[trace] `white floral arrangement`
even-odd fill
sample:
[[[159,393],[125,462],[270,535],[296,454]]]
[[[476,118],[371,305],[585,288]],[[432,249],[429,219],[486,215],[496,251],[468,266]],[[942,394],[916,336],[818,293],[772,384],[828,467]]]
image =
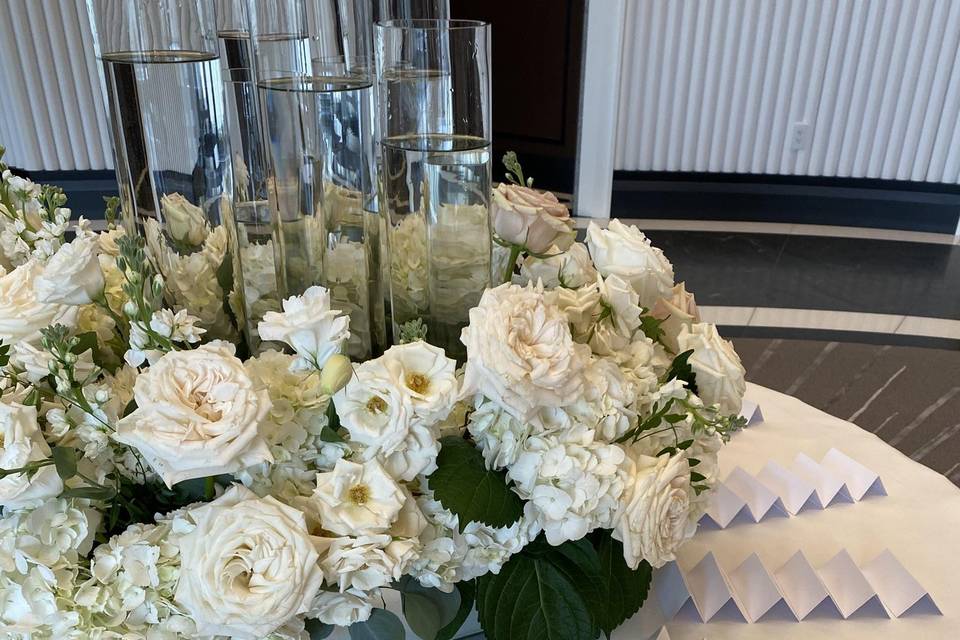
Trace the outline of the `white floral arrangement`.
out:
[[[81,218],[68,242],[69,213],[62,192],[13,175],[2,165],[0,218],[0,636],[10,638],[162,640],[179,638],[320,639],[345,626],[354,638],[403,638],[405,622],[421,638],[452,639],[473,609],[490,640],[533,638],[585,640],[610,632],[641,608],[654,569],[673,559],[679,546],[694,534],[717,476],[717,451],[737,427],[745,377],[738,356],[711,324],[701,322],[692,295],[674,281],[672,265],[637,229],[612,220],[607,230],[591,224],[584,243],[574,242],[569,214],[552,195],[533,191],[516,165],[516,183],[498,186],[490,213],[506,282],[485,292],[462,335],[468,357],[462,367],[423,339],[420,323],[405,324],[401,342],[376,359],[352,364],[342,352],[350,336],[349,318],[331,308],[329,291],[316,286],[264,314],[258,335],[286,348],[239,358],[246,345],[219,339],[217,312],[200,319],[175,303],[168,278],[181,269],[157,245],[113,227],[97,235]],[[214,233],[183,215],[178,240],[207,248]],[[402,611],[388,609],[384,595],[399,591]]]

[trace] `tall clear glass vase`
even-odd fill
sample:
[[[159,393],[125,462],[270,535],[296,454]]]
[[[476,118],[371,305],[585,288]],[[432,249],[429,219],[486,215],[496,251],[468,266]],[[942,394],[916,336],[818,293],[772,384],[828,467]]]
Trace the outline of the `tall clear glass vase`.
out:
[[[206,337],[236,339],[244,324],[242,287],[238,287],[240,264],[230,255],[236,248],[236,230],[233,220],[234,186],[226,102],[219,57],[214,0],[86,0],[101,71],[105,97],[111,117],[115,162],[126,231],[144,235],[149,253],[165,280],[168,303],[198,316],[207,331]]]
[[[249,0],[254,16],[253,37],[260,103],[268,134],[268,185],[281,296],[298,294],[316,283],[329,288],[333,304],[351,315],[351,338],[347,351],[356,358],[367,358],[384,350],[386,341],[385,320],[380,271],[380,228],[374,176],[375,159],[373,75],[370,35],[371,0]]]
[[[466,356],[459,332],[467,324],[469,308],[475,306],[491,278],[491,241],[489,211],[491,194],[490,35],[489,24],[462,20],[401,20],[377,23],[376,34],[381,156],[381,207],[386,217],[390,259],[389,276],[394,336],[403,323],[420,318],[427,324],[427,340],[462,361]]]

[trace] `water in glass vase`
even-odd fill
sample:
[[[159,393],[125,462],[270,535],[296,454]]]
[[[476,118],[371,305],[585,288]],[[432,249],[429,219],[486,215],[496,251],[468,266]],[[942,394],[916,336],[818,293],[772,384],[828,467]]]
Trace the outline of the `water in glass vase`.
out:
[[[227,128],[221,70],[216,55],[204,52],[176,51],[107,54],[102,57],[108,98],[113,104],[113,131],[121,199],[126,223],[143,234],[167,285],[168,303],[198,316],[209,337],[236,339],[236,328],[230,306],[233,284],[228,276],[238,277],[239,264],[223,270],[230,240],[224,221],[229,220],[233,186],[229,138]]]
[[[322,76],[272,79],[259,83],[261,102],[270,133],[275,221],[275,246],[283,296],[298,294],[316,283],[329,288],[333,305],[351,315],[348,353],[357,358],[366,358],[382,348],[385,340],[383,301],[377,264],[379,229],[377,214],[370,211],[373,200],[373,179],[372,84],[368,78]]]
[[[395,337],[400,324],[421,317],[428,327],[428,341],[445,349],[449,355],[461,361],[465,359],[465,350],[460,341],[460,331],[467,324],[469,309],[477,304],[485,288],[490,285],[491,247],[489,212],[491,183],[490,144],[481,138],[455,135],[390,136],[382,141],[382,209],[389,217],[390,279]]]

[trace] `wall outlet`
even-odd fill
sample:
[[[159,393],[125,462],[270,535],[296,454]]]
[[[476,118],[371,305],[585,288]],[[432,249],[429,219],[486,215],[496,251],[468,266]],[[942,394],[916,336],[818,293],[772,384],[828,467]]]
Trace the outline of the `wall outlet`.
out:
[[[809,125],[804,120],[793,124],[790,134],[790,148],[792,152],[799,152],[807,149],[809,142]]]

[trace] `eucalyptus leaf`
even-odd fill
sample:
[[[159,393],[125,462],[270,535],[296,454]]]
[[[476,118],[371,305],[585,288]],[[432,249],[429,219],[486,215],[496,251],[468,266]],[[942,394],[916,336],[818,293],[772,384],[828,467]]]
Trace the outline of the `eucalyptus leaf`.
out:
[[[457,633],[461,628],[473,609],[475,601],[476,591],[476,585],[475,580],[457,582],[455,586],[460,595],[460,606],[453,620],[440,630],[436,637],[436,640],[452,640]]]
[[[458,590],[446,593],[439,590],[422,586],[417,580],[408,575],[403,577],[398,585],[401,596],[403,613],[408,625],[422,640],[435,640],[443,629],[455,620],[461,607],[461,596]]]
[[[405,640],[406,636],[403,625],[397,616],[385,609],[374,608],[368,621],[352,624],[348,629],[351,640]]]
[[[336,626],[323,623],[316,619],[305,619],[305,627],[310,639],[311,640],[322,640],[330,635],[334,630]]]
[[[523,513],[522,500],[508,486],[505,473],[501,471],[492,471],[487,469],[481,452],[469,442],[457,436],[448,436],[441,439],[441,447],[437,460],[437,469],[429,478],[429,486],[443,506],[457,515],[461,532],[470,521],[481,522],[493,527],[507,527],[516,522]]]

